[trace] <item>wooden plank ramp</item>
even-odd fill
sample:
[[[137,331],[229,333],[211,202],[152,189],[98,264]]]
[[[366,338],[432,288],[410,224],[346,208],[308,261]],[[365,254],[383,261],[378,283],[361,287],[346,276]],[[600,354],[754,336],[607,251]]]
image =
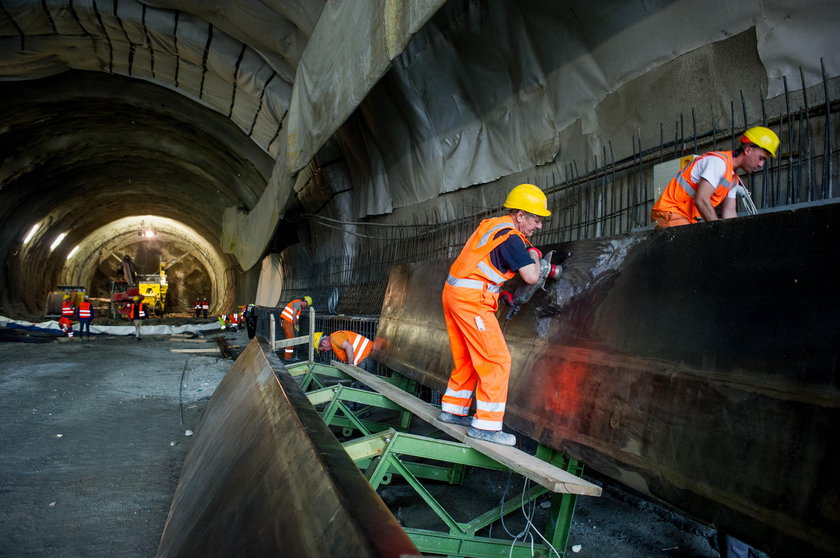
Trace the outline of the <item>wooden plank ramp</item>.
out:
[[[466,436],[467,427],[445,423],[438,420],[440,409],[409,394],[381,378],[355,366],[332,360],[331,365],[364,384],[453,438],[486,455],[553,492],[593,496],[601,496],[600,487],[516,448],[487,442]]]

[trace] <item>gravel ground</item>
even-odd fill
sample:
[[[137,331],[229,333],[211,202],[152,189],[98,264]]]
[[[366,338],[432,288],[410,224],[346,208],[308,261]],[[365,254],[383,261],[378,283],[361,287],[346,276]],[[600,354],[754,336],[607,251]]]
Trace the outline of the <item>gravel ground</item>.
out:
[[[186,431],[194,429],[204,407],[232,362],[215,356],[173,353],[168,349],[216,347],[151,336],[143,339],[102,337],[89,340],[61,339],[47,344],[0,342],[0,495],[0,556],[154,556],[190,441]],[[602,498],[579,497],[570,536],[568,557],[650,557],[717,558],[718,554],[708,543],[713,531],[626,493],[607,483]],[[428,488],[442,500],[454,500],[456,520],[464,521],[497,504],[509,481],[507,473],[468,471],[463,486],[432,485]],[[399,480],[381,490],[383,498],[406,525],[441,529],[439,521]],[[516,533],[525,525],[520,514],[513,514],[506,527]],[[532,523],[544,526],[545,508],[537,504]],[[246,345],[245,334],[226,334],[230,344]],[[514,477],[507,489],[511,495],[522,489],[522,478]]]

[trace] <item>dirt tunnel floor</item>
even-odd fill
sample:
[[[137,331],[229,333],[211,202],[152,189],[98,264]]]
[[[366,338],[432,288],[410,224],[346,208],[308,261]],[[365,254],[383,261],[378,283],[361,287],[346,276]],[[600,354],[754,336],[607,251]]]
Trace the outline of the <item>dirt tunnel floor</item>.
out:
[[[214,356],[171,353],[171,348],[211,348],[216,344],[177,342],[165,335],[136,341],[132,338],[100,337],[89,341],[65,340],[42,344],[0,342],[0,556],[154,556],[190,441],[185,432],[196,428],[201,412],[232,362]],[[706,541],[711,531],[608,487],[603,498],[579,498],[567,557],[649,557],[715,558],[717,554]],[[501,473],[469,472],[462,487],[470,497],[457,496],[456,486],[436,485],[430,490],[459,499],[458,520],[475,517],[500,496],[508,475]],[[442,528],[424,506],[397,481],[381,490],[384,499],[406,525]],[[245,346],[245,334],[227,334],[229,344]],[[545,510],[538,506],[534,522],[540,526]],[[508,524],[512,532],[522,526],[516,518]],[[517,479],[512,490],[521,489],[521,479]],[[581,545],[578,553],[571,552],[572,545]]]

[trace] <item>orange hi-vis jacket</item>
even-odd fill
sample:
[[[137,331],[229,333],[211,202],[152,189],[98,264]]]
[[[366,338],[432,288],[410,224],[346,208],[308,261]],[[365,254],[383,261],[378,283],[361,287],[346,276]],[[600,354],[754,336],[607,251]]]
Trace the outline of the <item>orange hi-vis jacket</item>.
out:
[[[452,265],[442,295],[444,314],[454,364],[441,405],[442,410],[461,416],[468,415],[473,395],[475,392],[476,410],[472,422],[472,427],[492,431],[501,430],[506,405],[511,359],[501,328],[495,315],[502,284],[515,275],[515,271],[496,269],[490,258],[490,253],[512,235],[521,237],[527,248],[531,244],[514,226],[510,215],[482,221]]]
[[[515,271],[501,271],[494,266],[490,258],[490,253],[512,235],[519,236],[524,242],[527,247],[531,245],[527,238],[515,228],[511,216],[505,216],[483,220],[472,236],[468,240],[458,257],[450,268],[447,283],[454,286],[488,291],[492,293],[499,293],[504,282],[515,276]],[[507,231],[495,238],[493,237],[500,231]]]
[[[66,300],[62,302],[62,316],[64,317],[73,318],[75,314],[75,309],[72,303]]]
[[[130,319],[146,319],[145,305],[141,302],[135,302],[130,305],[129,316]]]
[[[92,303],[88,302],[80,302],[78,310],[78,317],[83,320],[92,318]]]
[[[733,165],[733,158],[732,151],[722,151],[720,152],[710,152],[698,157],[683,169],[671,180],[654,206],[652,211],[673,212],[684,216],[692,221],[703,217],[696,206],[694,198],[698,184],[691,180],[691,172],[696,164],[703,158],[712,156],[721,158],[726,163],[726,169],[715,189],[710,198],[711,204],[716,207],[726,198],[732,188],[740,183]]]
[[[302,310],[301,305],[303,301],[299,299],[295,299],[287,304],[281,313],[281,317],[283,320],[293,324],[298,321]]]
[[[354,332],[341,330],[330,334],[330,343],[335,354],[343,362],[357,366],[369,356],[373,348],[373,343],[367,338]],[[353,362],[348,362],[346,351],[341,347],[345,341],[349,342],[353,350],[354,357]]]

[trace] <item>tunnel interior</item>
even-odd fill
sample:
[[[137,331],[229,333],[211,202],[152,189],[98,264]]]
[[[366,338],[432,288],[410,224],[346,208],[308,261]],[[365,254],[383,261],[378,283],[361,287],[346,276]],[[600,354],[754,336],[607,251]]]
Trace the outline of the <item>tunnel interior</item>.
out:
[[[116,256],[131,255],[143,273],[156,273],[163,262],[171,283],[170,308],[174,311],[189,311],[196,296],[207,296],[216,312],[233,302],[236,260],[218,250],[221,218],[225,206],[252,208],[271,170],[271,159],[227,119],[161,86],[100,73],[71,71],[45,79],[0,83],[0,149],[5,154],[0,176],[2,234],[0,238],[0,255],[4,260],[0,306],[29,316],[41,313],[47,293],[58,284],[82,284],[96,297],[107,297]]]

